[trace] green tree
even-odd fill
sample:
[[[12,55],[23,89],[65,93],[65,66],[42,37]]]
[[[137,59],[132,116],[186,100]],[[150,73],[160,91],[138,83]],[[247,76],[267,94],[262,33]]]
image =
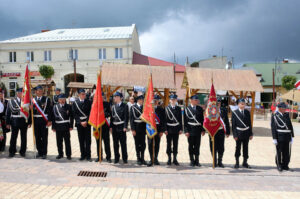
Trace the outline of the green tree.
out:
[[[294,88],[294,84],[295,84],[297,80],[295,76],[289,75],[284,76],[281,80],[282,82],[282,88],[283,86],[286,90],[290,90]]]
[[[39,72],[41,75],[41,76],[45,78],[46,82],[47,93],[49,96],[49,86],[47,82],[47,80],[49,80],[54,74],[54,70],[52,66],[48,65],[43,65],[39,67]]]
[[[191,65],[191,67],[199,67],[199,62],[193,62]]]

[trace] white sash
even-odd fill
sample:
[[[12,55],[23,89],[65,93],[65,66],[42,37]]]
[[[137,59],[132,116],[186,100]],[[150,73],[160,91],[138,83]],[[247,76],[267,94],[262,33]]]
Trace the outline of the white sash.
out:
[[[196,123],[196,124],[201,125],[201,123],[199,123],[199,122],[196,118],[194,114],[193,115],[191,111],[188,107],[185,109],[189,111],[189,112],[192,116],[192,118],[190,117],[189,116],[187,112],[186,110],[186,114],[186,115],[189,119],[193,119]],[[193,125],[193,124],[192,123],[192,125]]]
[[[74,101],[77,108],[82,115],[86,118],[87,118],[86,114],[81,110],[76,101],[77,100]]]
[[[169,119],[173,121],[174,119],[176,123],[179,124],[178,120],[176,118],[172,112],[169,107],[166,108],[166,112],[167,114]],[[170,112],[172,116],[172,119],[170,116],[168,112]]]
[[[57,112],[59,116],[62,120],[63,122],[64,120],[64,119],[59,111],[58,106],[61,104],[57,104],[56,107]]]
[[[245,124],[235,112],[234,110],[233,112],[235,115],[239,120],[245,127],[246,129],[247,127],[246,131],[249,127],[246,125]],[[240,127],[240,129],[241,129],[241,128]]]

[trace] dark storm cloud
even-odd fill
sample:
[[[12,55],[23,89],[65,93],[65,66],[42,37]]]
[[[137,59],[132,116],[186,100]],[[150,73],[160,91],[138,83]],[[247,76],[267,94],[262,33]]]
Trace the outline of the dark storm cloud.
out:
[[[298,26],[300,1],[296,0],[288,0],[284,1],[278,0],[210,0],[113,0],[109,1],[89,0],[76,1],[72,0],[28,0],[24,1],[18,0],[0,0],[0,40],[36,33],[43,29],[113,26],[120,26],[129,25],[133,23],[137,24],[143,53],[163,59],[171,60],[175,51],[179,62],[183,63],[186,55],[193,60],[206,58],[214,54],[220,55],[223,47],[223,54],[235,58],[236,62],[241,63],[248,61],[273,61],[276,57],[300,60],[299,45],[300,26]]]

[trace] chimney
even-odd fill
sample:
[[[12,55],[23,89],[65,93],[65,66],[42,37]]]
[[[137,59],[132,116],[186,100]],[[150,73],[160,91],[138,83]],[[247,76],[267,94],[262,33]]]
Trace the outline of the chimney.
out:
[[[42,32],[42,33],[50,31],[49,29],[44,29],[40,31]]]

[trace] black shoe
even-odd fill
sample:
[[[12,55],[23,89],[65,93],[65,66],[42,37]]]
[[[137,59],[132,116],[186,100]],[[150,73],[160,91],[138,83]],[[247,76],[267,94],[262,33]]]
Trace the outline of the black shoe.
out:
[[[16,155],[12,153],[10,153],[8,157],[12,158],[13,157]]]
[[[236,169],[240,168],[239,167],[239,163],[236,163],[234,167]]]
[[[91,158],[92,157],[87,157],[86,160],[90,162],[92,161]]]
[[[60,155],[59,155],[55,157],[57,158],[55,159],[60,159],[64,157]]]
[[[290,170],[288,166],[284,166],[283,168],[282,166],[282,169],[287,171]]]
[[[283,170],[281,166],[278,166],[277,168],[279,172],[283,172],[281,171]]]
[[[42,155],[38,154],[37,153],[36,158],[42,158]]]
[[[146,161],[145,160],[141,160],[142,165],[147,165]]]
[[[137,158],[137,165],[140,165],[138,166],[142,165],[141,159],[138,157]]]
[[[108,163],[112,163],[111,159],[106,159]]]
[[[119,160],[115,159],[114,162],[114,164],[118,164],[119,162]]]
[[[67,156],[67,159],[70,160],[72,159],[71,156]]]
[[[43,155],[42,158],[43,159],[47,159],[47,155]]]
[[[153,160],[150,160],[147,165],[149,167],[153,166],[152,161]]]
[[[25,153],[20,153],[21,158],[22,157],[25,157],[26,156]]]
[[[85,157],[82,157],[78,160],[82,161],[85,160]]]
[[[195,163],[195,166],[201,167],[202,165],[197,161],[195,161],[194,165]]]
[[[155,165],[160,165],[159,161],[157,160],[159,159],[155,159],[154,162]]]
[[[179,164],[177,160],[178,159],[174,159],[173,161],[174,165],[179,166]]]
[[[171,165],[171,159],[168,159],[167,164],[167,165]]]
[[[190,161],[190,166],[193,167],[195,166],[195,162],[194,161]]]
[[[242,166],[245,168],[251,169],[249,168],[251,168],[250,165],[249,166],[247,162],[244,162]]]
[[[236,158],[236,163],[234,167],[236,169],[240,168],[239,167],[239,160],[240,159]]]
[[[224,164],[223,166],[222,162],[218,162],[217,166],[223,168],[224,168]]]
[[[123,163],[126,164],[129,162],[127,160],[123,160]]]

